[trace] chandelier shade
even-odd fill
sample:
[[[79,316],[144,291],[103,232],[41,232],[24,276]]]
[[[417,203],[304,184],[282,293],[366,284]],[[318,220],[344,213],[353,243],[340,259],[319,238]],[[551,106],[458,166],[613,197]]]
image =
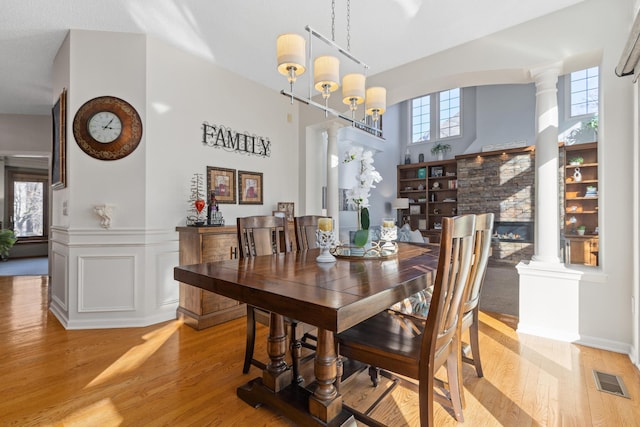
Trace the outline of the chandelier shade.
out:
[[[305,50],[306,42],[304,37],[294,33],[287,33],[278,36],[276,45],[277,51],[277,55],[278,71],[282,74],[288,77],[290,83],[295,82],[296,78],[306,72],[305,63],[306,54]]]
[[[365,109],[367,114],[374,116],[374,120],[381,115],[386,111],[386,89],[383,87],[371,87],[366,90],[366,98]]]
[[[342,87],[343,103],[351,106],[355,109],[357,104],[362,104],[365,99],[365,81],[366,79],[364,75],[359,73],[352,73],[344,76],[342,82]]]
[[[323,93],[323,97],[328,97],[330,93],[336,91],[339,87],[339,59],[336,57],[327,55],[318,57],[314,60],[314,86],[316,90]]]

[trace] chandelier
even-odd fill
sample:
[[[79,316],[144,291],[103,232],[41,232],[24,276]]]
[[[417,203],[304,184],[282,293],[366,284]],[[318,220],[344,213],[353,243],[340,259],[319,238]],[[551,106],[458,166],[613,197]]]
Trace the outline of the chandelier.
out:
[[[350,53],[350,0],[347,1],[347,50],[335,43],[335,0],[332,0],[332,36],[331,40],[308,26],[304,27],[308,34],[308,50],[306,50],[306,42],[304,37],[294,33],[280,34],[277,39],[277,55],[278,71],[287,77],[291,90],[281,90],[282,94],[291,98],[291,104],[294,99],[305,104],[324,110],[326,118],[330,114],[350,122],[353,126],[361,128],[377,136],[382,136],[379,120],[386,108],[386,89],[382,87],[372,87],[366,88],[366,74],[369,67],[362,61]],[[343,75],[340,85],[340,59],[332,55],[321,55],[312,60],[313,44],[314,39],[321,40],[345,58],[362,68],[362,72],[354,72]],[[307,69],[307,63],[310,67],[313,79],[309,78],[309,88],[307,97],[294,93],[294,84],[299,76],[303,75]],[[350,107],[350,117],[328,106],[329,97],[342,86],[342,102]],[[363,120],[356,120],[355,116],[359,105],[365,104]],[[319,93],[323,96],[324,104],[313,101],[312,96]],[[367,123],[367,117],[371,117],[372,125]]]

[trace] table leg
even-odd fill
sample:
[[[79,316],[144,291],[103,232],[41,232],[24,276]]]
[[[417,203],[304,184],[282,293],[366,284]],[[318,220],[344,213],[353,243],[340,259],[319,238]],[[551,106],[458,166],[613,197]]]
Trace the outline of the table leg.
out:
[[[271,312],[270,317],[267,350],[270,360],[263,372],[263,384],[272,390],[277,393],[290,384],[292,380],[292,373],[285,360],[287,346],[286,345],[287,338],[285,325],[283,316],[275,313]]]
[[[337,374],[337,359],[333,332],[319,328],[317,338],[317,346],[314,365],[314,372],[317,382],[317,386],[312,396],[309,397],[309,410],[312,415],[325,422],[333,420],[342,410],[342,397],[338,393],[334,384]]]

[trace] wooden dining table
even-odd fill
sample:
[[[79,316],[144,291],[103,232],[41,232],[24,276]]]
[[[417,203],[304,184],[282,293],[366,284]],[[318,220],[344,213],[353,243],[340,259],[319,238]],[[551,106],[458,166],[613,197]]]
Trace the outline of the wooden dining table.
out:
[[[434,280],[438,259],[438,245],[398,243],[398,254],[382,258],[345,257],[329,263],[317,263],[318,249],[175,267],[174,272],[175,280],[267,310],[271,313],[267,349],[270,360],[263,371],[262,377],[255,378],[237,389],[237,396],[255,407],[263,404],[280,410],[291,420],[301,425],[342,425],[353,424],[353,417],[343,405],[335,384],[338,371],[334,335],[351,327],[432,284]],[[317,327],[317,345],[314,363],[315,381],[303,386],[292,380],[292,371],[286,362],[287,340],[285,324],[285,317]]]

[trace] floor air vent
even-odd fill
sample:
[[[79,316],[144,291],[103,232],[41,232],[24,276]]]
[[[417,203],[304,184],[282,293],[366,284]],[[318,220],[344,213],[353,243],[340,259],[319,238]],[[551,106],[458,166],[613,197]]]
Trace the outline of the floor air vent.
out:
[[[620,396],[627,398],[631,398],[630,397],[622,379],[619,376],[605,373],[599,371],[593,370],[593,372],[596,384],[598,390]]]

